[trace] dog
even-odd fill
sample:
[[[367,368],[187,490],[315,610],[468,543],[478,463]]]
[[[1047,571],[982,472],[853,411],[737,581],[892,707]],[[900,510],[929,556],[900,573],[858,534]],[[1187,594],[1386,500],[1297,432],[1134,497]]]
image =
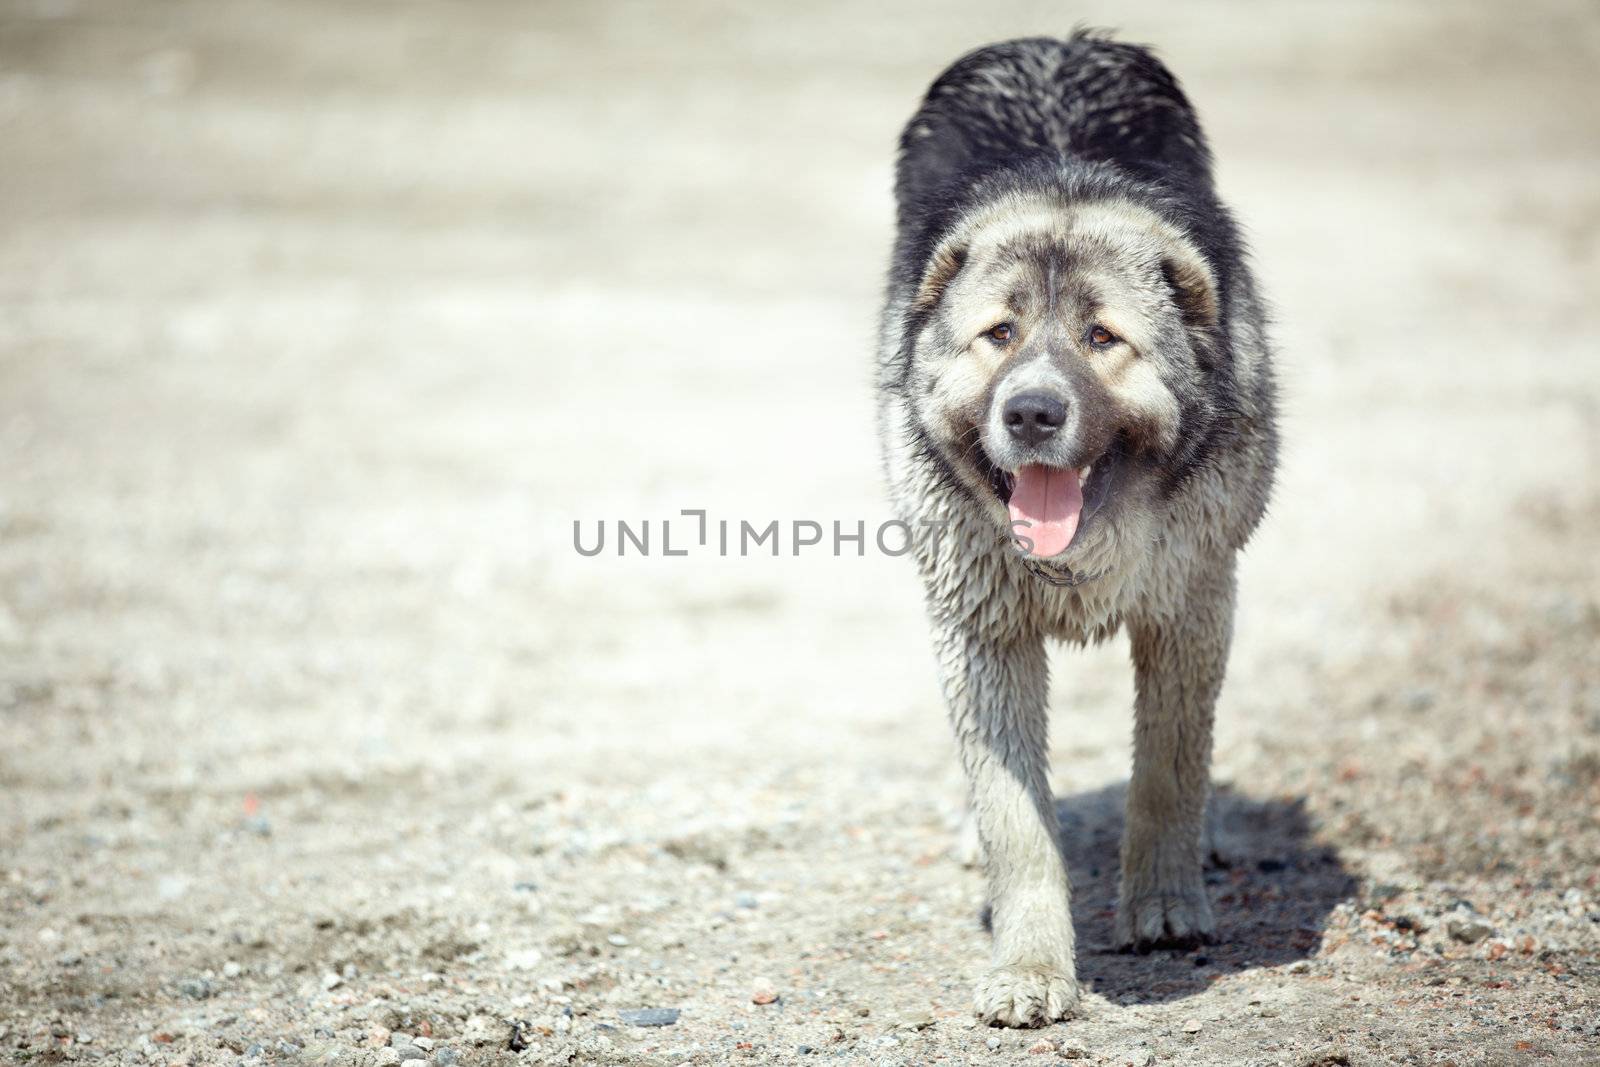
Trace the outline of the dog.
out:
[[[1136,675],[1134,744],[1115,931],[1121,948],[1193,944],[1212,939],[1216,926],[1201,872],[1214,705],[1225,675],[1235,597],[1235,558],[1266,510],[1277,458],[1276,393],[1265,315],[1236,225],[1214,189],[1210,152],[1193,109],[1171,72],[1147,49],[1082,29],[1067,39],[1029,38],[986,46],[959,59],[934,82],[900,137],[896,173],[897,226],[879,346],[878,413],[891,500],[902,522],[942,533],[914,540],[941,678],[984,857],[993,943],[991,966],[975,985],[975,1013],[989,1025],[1039,1026],[1067,1016],[1078,1000],[1068,882],[1047,771],[1047,638],[1096,643],[1126,629]]]

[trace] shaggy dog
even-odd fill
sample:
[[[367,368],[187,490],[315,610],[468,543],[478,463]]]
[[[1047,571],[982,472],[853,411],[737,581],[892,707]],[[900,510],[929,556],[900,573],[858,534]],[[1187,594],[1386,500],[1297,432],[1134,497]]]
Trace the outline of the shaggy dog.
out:
[[[1193,110],[1171,73],[1146,49],[1082,31],[1067,40],[1036,38],[991,45],[961,58],[936,80],[900,138],[896,185],[898,224],[879,353],[880,420],[892,497],[900,519],[943,531],[915,542],[939,667],[985,859],[994,936],[992,966],[976,985],[975,1008],[982,1021],[1012,1026],[1041,1025],[1066,1015],[1078,1000],[1068,886],[1047,772],[1047,638],[1096,643],[1126,628],[1136,675],[1134,740],[1116,932],[1123,947],[1194,943],[1211,938],[1215,926],[1202,875],[1202,826],[1208,790],[1213,711],[1229,655],[1237,555],[1263,514],[1272,482],[1277,444],[1273,374],[1263,312],[1237,230],[1214,190],[1209,151]]]

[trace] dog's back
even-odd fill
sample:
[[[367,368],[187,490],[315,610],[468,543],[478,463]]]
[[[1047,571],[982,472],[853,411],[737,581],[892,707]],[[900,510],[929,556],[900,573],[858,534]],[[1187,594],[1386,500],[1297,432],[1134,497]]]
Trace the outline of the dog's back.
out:
[[[1211,185],[1211,155],[1190,103],[1167,68],[1145,47],[1110,40],[1081,29],[1068,39],[1027,38],[990,45],[964,55],[938,77],[901,136],[895,189],[903,228],[993,171],[1023,169],[1035,163],[1052,164],[1067,159],[1112,164],[1130,175],[1186,187]]]

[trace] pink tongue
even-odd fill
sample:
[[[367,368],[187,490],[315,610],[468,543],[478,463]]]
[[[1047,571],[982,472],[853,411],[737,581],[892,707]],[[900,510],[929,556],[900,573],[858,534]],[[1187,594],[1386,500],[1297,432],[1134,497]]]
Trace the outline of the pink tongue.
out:
[[[1070,545],[1078,525],[1083,501],[1077,470],[1031,465],[1017,471],[1014,489],[1009,500],[1009,510],[1015,535],[1032,541],[1031,554],[1037,557],[1050,557],[1060,554]]]

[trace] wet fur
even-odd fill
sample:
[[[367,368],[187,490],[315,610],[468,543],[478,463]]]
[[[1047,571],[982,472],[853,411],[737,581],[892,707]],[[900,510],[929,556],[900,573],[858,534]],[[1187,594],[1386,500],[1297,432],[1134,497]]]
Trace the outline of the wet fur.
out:
[[[1275,394],[1263,313],[1233,221],[1213,190],[1209,152],[1192,108],[1169,72],[1145,49],[1081,32],[1068,40],[1038,38],[993,45],[961,58],[935,82],[901,137],[896,184],[897,232],[880,343],[880,422],[892,499],[902,519],[946,523],[944,536],[919,540],[915,556],[925,587],[936,655],[985,860],[992,912],[993,960],[975,988],[975,1011],[990,1024],[1037,1025],[1066,1015],[1078,1000],[1068,890],[1046,764],[1047,637],[1083,644],[1127,629],[1136,674],[1135,737],[1117,929],[1124,946],[1204,940],[1215,931],[1201,873],[1201,829],[1209,776],[1213,706],[1224,675],[1232,624],[1235,557],[1265,511],[1276,459]],[[1077,431],[1085,453],[1104,446],[1128,456],[1110,503],[1058,561],[1063,571],[1096,577],[1073,588],[1049,584],[1025,567],[1006,539],[1006,508],[986,483],[980,460],[993,395],[1024,362],[1068,380],[1083,413]],[[1003,292],[1027,306],[1027,336],[1017,351],[991,351],[965,337]],[[1103,313],[1108,288],[1138,343],[1112,354],[1089,351],[1077,341],[1084,317]]]

